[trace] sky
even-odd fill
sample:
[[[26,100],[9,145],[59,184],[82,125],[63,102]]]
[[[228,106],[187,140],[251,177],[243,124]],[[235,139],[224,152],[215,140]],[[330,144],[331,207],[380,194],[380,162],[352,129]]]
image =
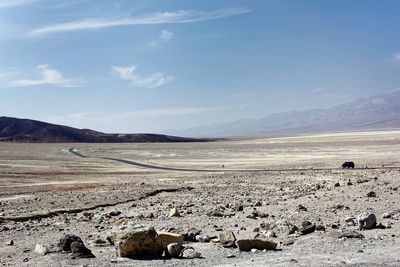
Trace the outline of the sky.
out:
[[[400,89],[400,15],[400,0],[255,0],[251,1],[229,0],[113,0],[0,0],[0,115],[41,120],[48,122],[108,132],[130,133],[139,132],[167,133],[171,131],[247,118],[259,118],[272,113],[313,108],[326,108],[360,98]]]

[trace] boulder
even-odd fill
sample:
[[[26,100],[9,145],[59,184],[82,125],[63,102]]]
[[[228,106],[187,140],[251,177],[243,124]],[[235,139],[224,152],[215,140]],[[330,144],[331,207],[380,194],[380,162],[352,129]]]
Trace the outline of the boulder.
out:
[[[270,241],[258,239],[242,239],[236,241],[236,244],[240,251],[251,251],[252,249],[263,250],[275,250],[277,246],[277,243]]]
[[[294,225],[285,220],[278,220],[276,221],[269,221],[260,224],[260,228],[267,231],[271,230],[272,231],[278,236],[283,235],[289,235],[294,233],[299,229]]]
[[[223,231],[225,232],[221,232],[219,236],[220,242],[222,246],[227,248],[232,247],[236,247],[235,240],[236,242],[236,238],[233,232],[231,231]]]
[[[357,220],[359,228],[360,229],[374,229],[377,223],[376,216],[372,213],[369,211],[361,213],[357,216]]]
[[[120,227],[117,227],[112,230],[111,237],[112,240],[116,249],[117,256],[124,257],[132,258],[149,257],[161,257],[163,253],[164,249],[163,243],[158,234],[153,227],[146,227],[142,225],[136,225],[128,224]]]

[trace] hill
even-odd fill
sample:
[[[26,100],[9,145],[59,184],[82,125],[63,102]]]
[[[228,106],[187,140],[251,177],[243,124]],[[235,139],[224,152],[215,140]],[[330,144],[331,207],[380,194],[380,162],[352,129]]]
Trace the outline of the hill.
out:
[[[34,120],[13,118],[11,117],[0,117],[0,141],[5,142],[47,143],[74,142],[101,143],[107,143],[152,142],[194,142],[209,141],[205,139],[198,139],[173,136],[156,134],[109,134],[95,131],[88,129],[81,129],[65,126],[52,124]]]

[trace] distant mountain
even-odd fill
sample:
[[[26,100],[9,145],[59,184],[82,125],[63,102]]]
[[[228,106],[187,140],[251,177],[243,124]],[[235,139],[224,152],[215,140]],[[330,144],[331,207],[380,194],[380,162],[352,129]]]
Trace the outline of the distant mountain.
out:
[[[400,91],[394,92],[376,95],[368,98],[364,98],[345,104],[326,109],[314,109],[302,111],[295,111],[272,114],[259,119],[246,119],[220,124],[216,124],[204,127],[198,127],[178,132],[189,136],[216,137],[253,136],[266,136],[289,135],[320,133],[361,130],[371,130],[394,129],[400,129]]]
[[[86,129],[78,129],[70,127],[46,123],[44,122],[26,119],[22,119],[7,117],[0,117],[0,141],[7,142],[48,143],[73,142],[102,143],[115,143],[119,142],[123,143],[134,142],[194,142],[209,141],[205,139],[186,138],[173,136],[154,134],[109,134]]]

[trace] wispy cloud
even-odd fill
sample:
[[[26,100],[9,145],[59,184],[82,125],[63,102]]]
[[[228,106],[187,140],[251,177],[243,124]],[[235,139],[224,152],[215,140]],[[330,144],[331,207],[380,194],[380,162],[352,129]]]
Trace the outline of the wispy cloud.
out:
[[[160,38],[165,42],[167,42],[172,39],[173,35],[173,33],[167,30],[163,30],[161,33]]]
[[[160,72],[145,76],[138,75],[136,72],[137,68],[136,66],[122,67],[116,66],[112,66],[112,72],[120,78],[124,80],[132,82],[135,85],[140,87],[149,88],[154,88],[162,86],[172,81],[173,77]]]
[[[4,78],[8,78],[12,76],[15,76],[19,74],[20,73],[12,69],[8,69],[2,70],[0,68],[0,79]]]
[[[173,12],[164,12],[150,13],[124,18],[98,18],[86,19],[50,25],[35,29],[28,33],[31,35],[42,35],[60,32],[67,32],[85,30],[105,28],[120,26],[135,25],[173,24],[174,23],[190,23],[225,18],[250,12],[250,9],[240,8],[227,8],[207,12],[203,11],[180,10]]]
[[[39,73],[41,77],[40,79],[21,79],[9,82],[9,86],[20,87],[25,87],[43,85],[52,85],[58,87],[75,87],[82,86],[82,82],[72,79],[68,79],[64,78],[62,74],[58,70],[52,69],[47,65],[38,65],[36,68]]]
[[[0,9],[7,8],[15,7],[20,6],[26,5],[36,1],[39,1],[37,0],[0,0]]]
[[[166,117],[175,117],[199,114],[218,111],[224,109],[221,107],[178,107],[174,108],[147,109],[133,111],[117,114],[108,114],[101,112],[84,112],[55,116],[50,117],[45,119],[47,121],[60,124],[73,125],[81,127],[86,127],[93,123],[111,123],[132,121],[134,119],[144,119]]]

